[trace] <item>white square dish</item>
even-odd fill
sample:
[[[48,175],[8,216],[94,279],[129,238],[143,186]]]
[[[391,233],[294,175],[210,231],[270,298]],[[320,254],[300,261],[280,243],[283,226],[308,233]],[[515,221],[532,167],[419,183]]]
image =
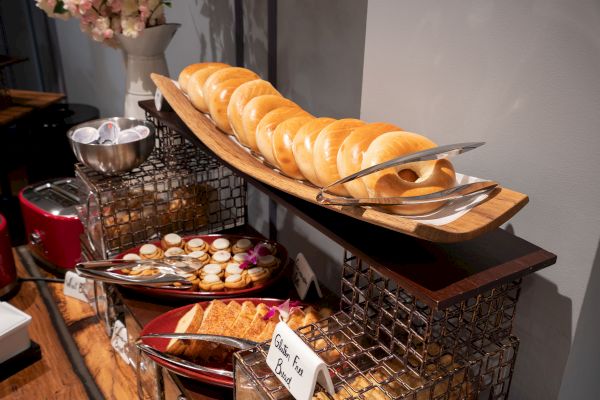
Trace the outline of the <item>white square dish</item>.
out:
[[[30,345],[30,340],[28,330],[28,326],[31,322],[32,317],[6,302],[0,302],[0,364],[19,353],[26,350]]]

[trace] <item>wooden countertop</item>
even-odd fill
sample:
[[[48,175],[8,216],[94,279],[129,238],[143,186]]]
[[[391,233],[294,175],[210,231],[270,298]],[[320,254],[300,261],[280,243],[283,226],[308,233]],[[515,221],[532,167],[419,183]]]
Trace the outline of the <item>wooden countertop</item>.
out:
[[[85,388],[74,371],[56,332],[52,327],[52,323],[47,309],[35,282],[22,282],[19,292],[8,302],[33,317],[29,329],[30,338],[38,343],[42,350],[42,359],[24,369],[0,383],[0,398],[10,397],[16,399],[31,399],[43,397],[50,398],[86,398]],[[17,253],[14,253],[18,276],[24,277],[28,275],[23,266]],[[49,283],[48,285],[62,287],[62,285]]]
[[[108,337],[90,305],[75,299],[63,296],[63,283],[40,282],[40,286],[34,282],[22,282],[17,294],[8,301],[12,304],[33,317],[29,330],[31,339],[38,343],[42,350],[42,359],[8,378],[0,383],[0,399],[8,396],[12,399],[63,398],[79,399],[88,398],[127,399],[138,398],[135,371],[121,359],[113,350]],[[58,333],[57,324],[43,298],[42,287],[46,287],[61,314],[68,333],[64,336],[70,336],[74,341],[79,354],[70,353],[63,337]],[[14,252],[18,276],[23,277],[31,276],[24,264],[31,266],[32,260],[20,250]],[[83,372],[74,358],[83,359]],[[46,271],[37,270],[41,275],[50,276]],[[94,396],[98,389],[100,393]],[[92,380],[87,379],[91,374]]]
[[[62,93],[42,92],[10,89],[9,92],[12,101],[12,105],[4,109],[0,109],[0,127],[8,126],[37,109],[41,109],[46,107],[61,100],[66,96]]]

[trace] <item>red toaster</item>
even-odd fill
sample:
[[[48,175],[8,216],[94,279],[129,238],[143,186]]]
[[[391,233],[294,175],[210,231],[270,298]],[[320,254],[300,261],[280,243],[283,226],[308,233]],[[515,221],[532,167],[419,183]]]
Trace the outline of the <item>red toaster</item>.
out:
[[[83,232],[83,227],[77,215],[75,206],[80,204],[79,191],[75,178],[62,178],[46,181],[26,187],[19,193],[19,197],[28,240],[28,245],[35,258],[60,270],[71,269],[80,261],[81,253],[80,236]]]

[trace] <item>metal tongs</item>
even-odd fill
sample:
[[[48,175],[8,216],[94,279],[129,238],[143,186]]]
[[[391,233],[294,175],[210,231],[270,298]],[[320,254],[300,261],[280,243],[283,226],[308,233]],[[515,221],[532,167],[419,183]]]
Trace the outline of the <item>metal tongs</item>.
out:
[[[142,339],[173,339],[200,340],[218,344],[226,345],[238,349],[246,349],[256,345],[259,343],[248,340],[225,336],[201,334],[177,333],[162,333],[158,334],[149,334],[141,336],[135,343],[138,349],[150,355],[175,365],[201,373],[206,373],[233,378],[233,372],[229,370],[202,366],[173,355],[158,350],[142,342]]]
[[[488,193],[498,186],[497,182],[489,181],[481,181],[461,185],[441,191],[425,195],[408,197],[390,197],[356,198],[332,195],[328,190],[332,187],[346,183],[393,166],[415,162],[441,159],[456,156],[482,146],[485,142],[471,142],[446,145],[413,153],[384,162],[362,170],[341,179],[321,189],[315,199],[321,204],[336,205],[373,206],[382,205],[405,205],[444,202],[476,196]]]
[[[104,282],[125,285],[135,285],[151,287],[159,287],[173,289],[189,289],[193,284],[183,276],[179,275],[194,272],[197,268],[190,266],[180,265],[182,261],[186,261],[184,257],[170,257],[164,260],[173,261],[174,263],[166,262],[162,260],[124,260],[120,259],[110,260],[100,260],[78,263],[75,268],[77,273],[83,277]],[[132,268],[137,266],[144,266],[157,269],[160,273],[152,275],[126,275],[115,271],[125,268]],[[180,283],[176,287],[174,283]]]

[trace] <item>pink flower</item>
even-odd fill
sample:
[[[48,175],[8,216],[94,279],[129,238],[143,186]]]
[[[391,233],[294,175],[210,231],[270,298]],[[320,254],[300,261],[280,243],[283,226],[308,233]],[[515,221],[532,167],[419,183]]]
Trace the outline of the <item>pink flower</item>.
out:
[[[263,318],[264,320],[268,320],[274,316],[278,311],[285,321],[288,319],[290,314],[297,310],[302,309],[301,302],[297,301],[292,301],[289,299],[283,303],[278,306],[272,306],[267,313]]]
[[[246,256],[244,261],[240,265],[240,269],[246,269],[257,265],[258,259],[259,257],[267,255],[271,253],[265,244],[259,242],[254,248],[249,251],[247,256]]]

